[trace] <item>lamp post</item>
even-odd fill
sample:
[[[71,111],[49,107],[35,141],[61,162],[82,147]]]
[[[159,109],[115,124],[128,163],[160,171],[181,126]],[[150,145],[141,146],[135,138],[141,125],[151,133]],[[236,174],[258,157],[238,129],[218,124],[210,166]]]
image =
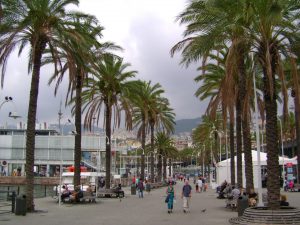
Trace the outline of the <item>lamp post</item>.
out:
[[[63,142],[64,128],[67,124],[71,124],[71,122],[68,118],[68,120],[61,129],[60,142],[61,147],[60,150],[60,174],[59,191],[59,206],[61,206],[61,196],[62,192],[61,194],[62,188],[62,176],[63,164],[62,166],[63,162]],[[73,131],[72,132],[73,134]]]
[[[204,170],[205,172],[204,165],[204,155],[202,152],[202,176],[205,177]],[[201,150],[205,152],[205,144],[203,144],[203,150]]]
[[[284,182],[285,180],[285,174],[284,159],[284,155],[283,140],[282,122],[280,118],[278,117],[279,122],[280,126],[281,140],[281,146],[282,162],[282,172],[283,186],[283,190],[285,185],[284,183],[286,182]]]
[[[258,206],[263,206],[262,197],[262,187],[261,172],[261,168],[260,149],[260,142],[259,133],[258,114],[258,110],[256,88],[255,72],[253,72],[253,76],[254,94],[254,106],[255,110],[254,112],[255,116],[256,130],[256,140],[257,152],[258,170]],[[254,62],[253,57],[252,55],[252,59],[253,65],[252,65],[254,68]],[[253,71],[255,71],[254,69],[253,67]]]
[[[210,152],[211,164],[213,164],[213,160],[212,149],[212,140],[211,141],[211,151]],[[212,188],[212,171],[211,170],[209,175],[210,177],[210,185]],[[210,133],[210,138],[212,139],[212,132],[215,132],[215,129],[213,125],[213,129]]]
[[[146,154],[147,168],[147,177],[149,177],[149,163],[148,158],[149,152],[151,155],[152,151],[150,151]]]

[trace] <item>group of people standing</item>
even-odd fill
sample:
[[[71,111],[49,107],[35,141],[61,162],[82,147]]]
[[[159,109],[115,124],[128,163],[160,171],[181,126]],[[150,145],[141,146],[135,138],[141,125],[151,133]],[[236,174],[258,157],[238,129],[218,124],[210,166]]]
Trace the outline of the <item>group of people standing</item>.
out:
[[[194,183],[196,188],[196,191],[197,193],[204,192],[207,190],[207,185],[205,177],[199,177],[194,179]]]

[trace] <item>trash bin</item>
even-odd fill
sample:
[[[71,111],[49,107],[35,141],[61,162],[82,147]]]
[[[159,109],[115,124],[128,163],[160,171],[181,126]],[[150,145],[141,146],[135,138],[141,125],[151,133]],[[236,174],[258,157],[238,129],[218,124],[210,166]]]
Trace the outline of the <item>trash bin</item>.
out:
[[[238,198],[237,203],[237,208],[239,218],[241,216],[242,216],[246,208],[248,208],[248,198],[246,196],[242,196]]]
[[[18,196],[16,197],[15,210],[15,215],[21,215],[25,216],[26,214],[26,195],[20,195],[22,196]]]
[[[136,195],[136,186],[137,185],[133,184],[131,186],[131,195]]]

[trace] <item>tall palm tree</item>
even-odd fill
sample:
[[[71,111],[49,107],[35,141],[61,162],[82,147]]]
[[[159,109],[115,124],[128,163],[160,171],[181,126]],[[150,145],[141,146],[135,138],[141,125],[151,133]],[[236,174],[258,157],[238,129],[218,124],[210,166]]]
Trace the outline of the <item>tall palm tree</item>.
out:
[[[145,82],[140,81],[139,90],[135,93],[137,94],[132,100],[134,105],[133,122],[135,127],[138,127],[138,137],[141,137],[142,147],[146,144],[144,144],[145,138],[147,133],[150,133],[150,139],[151,147],[152,151],[150,160],[151,162],[151,180],[153,183],[154,173],[154,158],[153,154],[154,150],[154,134],[155,128],[161,129],[171,133],[174,129],[175,120],[174,118],[175,114],[171,111],[174,111],[169,107],[169,103],[167,99],[161,96],[164,92],[160,84],[151,85],[151,81]],[[145,165],[144,167],[144,155],[142,155],[141,176],[143,179]]]
[[[149,109],[149,119],[148,124],[150,132],[150,137],[152,149],[154,150],[154,134],[155,128],[159,130],[162,130],[169,133],[169,132],[173,132],[174,128],[175,120],[175,114],[173,113],[173,109],[169,108],[169,100],[161,96],[157,96],[157,97],[152,99]],[[154,174],[154,158],[152,153],[151,162],[151,174],[152,180],[153,182]]]
[[[172,165],[171,160],[172,158],[176,158],[178,154],[178,150],[176,148],[173,143],[173,141],[170,137],[170,136],[163,132],[159,132],[156,134],[155,141],[155,146],[158,150],[158,154],[159,153],[164,156],[162,166],[163,164],[163,179],[165,180],[167,177],[167,158],[169,158],[169,168],[168,175],[171,176]]]
[[[135,128],[138,128],[137,136],[141,141],[142,149],[145,150],[146,142],[146,136],[148,131],[147,128],[147,124],[149,117],[149,108],[151,100],[156,96],[159,96],[163,91],[160,86],[159,84],[151,85],[151,81],[145,82],[147,81],[139,81],[139,85],[136,85],[137,89],[134,93],[134,95],[131,99],[133,104],[133,123]],[[145,176],[145,156],[146,155],[142,154],[141,161],[141,179],[144,180]]]
[[[281,66],[281,54],[286,52],[286,49],[289,49],[289,37],[295,29],[295,24],[289,19],[293,18],[293,14],[299,14],[299,2],[291,0],[289,1],[274,1],[276,0],[264,1],[254,0],[249,3],[253,13],[251,16],[252,26],[248,33],[252,34],[251,38],[254,42],[257,60],[263,71],[264,98],[266,114],[266,130],[267,156],[267,161],[268,181],[267,185],[268,195],[268,204],[271,209],[275,209],[279,208],[280,190],[280,185],[278,177],[280,176],[279,172],[278,151],[274,151],[274,149],[279,149],[278,142],[277,113],[276,91],[275,80],[276,75],[283,77]]]
[[[34,211],[33,191],[34,177],[33,170],[34,164],[35,130],[37,104],[39,89],[40,71],[43,55],[47,47],[50,49],[50,56],[56,56],[57,44],[62,40],[70,38],[70,33],[66,32],[70,26],[69,19],[72,14],[81,14],[77,12],[68,12],[64,9],[71,5],[79,5],[79,0],[33,0],[29,1],[25,0],[2,0],[2,9],[3,15],[0,32],[1,32],[0,61],[2,68],[2,78],[4,78],[6,65],[11,52],[13,52],[18,46],[20,55],[27,45],[30,45],[29,53],[28,68],[32,75],[29,102],[27,128],[26,151],[26,180],[27,184],[26,189],[26,206],[28,211]],[[54,64],[56,71],[60,63]],[[4,79],[2,79],[2,87]]]
[[[155,137],[155,149],[156,147],[158,153],[160,154],[158,158],[158,179],[161,180],[161,178],[166,179],[167,177],[167,173],[166,169],[167,165],[167,158],[176,157],[177,151],[178,150],[174,147],[172,139],[166,133],[162,132],[158,132]],[[163,161],[162,163],[162,159],[161,154],[163,157]],[[171,169],[170,166],[169,169]],[[163,172],[162,170],[163,167]]]
[[[137,72],[135,71],[129,71],[125,70],[131,65],[127,63],[123,63],[123,59],[110,54],[105,54],[96,64],[95,71],[93,75],[86,79],[83,87],[82,98],[84,105],[84,109],[86,109],[85,124],[91,124],[95,116],[98,124],[100,116],[102,112],[102,107],[104,107],[104,121],[105,133],[107,138],[106,145],[106,176],[105,181],[106,185],[106,189],[110,189],[111,177],[111,143],[112,123],[113,121],[113,128],[120,126],[121,117],[121,113],[123,110],[126,119],[131,118],[131,111],[128,107],[128,101],[127,97],[132,88],[135,81],[128,81],[128,79],[133,78]],[[125,120],[125,124],[130,125],[131,121],[129,120]]]
[[[107,48],[107,44],[100,44],[97,39],[102,37],[101,31],[104,29],[96,23],[98,22],[93,16],[87,16],[83,18],[74,17],[74,33],[83,37],[81,42],[77,37],[76,39],[66,40],[59,44],[62,46],[61,50],[57,56],[61,61],[63,60],[64,64],[61,71],[55,71],[54,75],[50,78],[49,84],[56,81],[55,95],[66,72],[68,72],[69,86],[66,98],[66,103],[70,104],[74,104],[73,112],[75,115],[75,125],[76,133],[75,137],[74,160],[74,180],[73,184],[76,186],[80,184],[80,174],[81,152],[81,123],[82,106],[81,95],[83,83],[91,69],[96,53],[101,49]],[[57,60],[59,59],[54,59],[54,64]],[[49,61],[53,64],[53,59]],[[97,52],[93,50],[97,48]],[[73,98],[74,93],[75,93],[75,97]]]
[[[242,143],[241,127],[243,106],[240,103],[243,99],[245,95],[244,90],[240,85],[243,84],[244,70],[243,61],[245,53],[243,38],[243,29],[241,29],[241,16],[235,16],[244,14],[239,6],[239,1],[191,1],[185,11],[178,16],[180,23],[187,24],[187,28],[184,34],[185,39],[174,46],[171,51],[172,55],[177,51],[182,50],[182,63],[188,65],[193,61],[199,60],[201,56],[206,58],[210,51],[219,51],[215,48],[223,43],[229,43],[229,50],[226,59],[225,67],[226,71],[225,85],[226,95],[224,95],[222,103],[222,108],[229,111],[231,114],[230,118],[233,119],[233,105],[236,104],[236,115],[237,159],[237,166],[238,186],[242,186],[242,161],[241,157]],[[233,102],[235,98],[237,102]]]
[[[222,48],[217,54],[209,54],[208,60],[212,62],[201,66],[198,70],[204,71],[200,75],[195,78],[195,81],[202,84],[196,91],[195,95],[202,101],[207,98],[211,98],[207,110],[211,117],[216,117],[213,115],[217,112],[218,106],[222,105],[226,109],[226,105],[222,102],[228,102],[229,121],[230,152],[231,162],[231,184],[235,185],[235,166],[234,127],[234,102],[229,102],[228,101],[227,93],[228,87],[226,84],[226,70],[225,66],[226,62],[226,58],[228,53],[228,49],[225,45],[223,50]],[[223,109],[222,114],[223,120],[226,121],[227,119],[227,110]],[[223,126],[226,130],[227,125],[225,121],[225,125],[223,122]],[[241,161],[238,161],[239,166],[241,166]],[[237,88],[233,88],[234,90]],[[234,93],[234,91],[231,92]]]

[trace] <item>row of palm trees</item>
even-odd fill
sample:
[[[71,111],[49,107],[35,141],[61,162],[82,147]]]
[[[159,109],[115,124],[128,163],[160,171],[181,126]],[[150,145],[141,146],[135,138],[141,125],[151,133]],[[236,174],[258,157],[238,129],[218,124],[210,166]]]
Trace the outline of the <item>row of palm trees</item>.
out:
[[[177,149],[174,145],[173,140],[168,133],[161,131],[155,133],[154,140],[154,152],[150,144],[146,144],[145,148],[138,148],[134,151],[130,152],[127,154],[132,155],[136,154],[141,159],[139,164],[137,157],[136,160],[136,166],[137,174],[141,179],[145,179],[145,164],[149,166],[149,161],[145,162],[145,156],[152,154],[157,157],[157,172],[154,174],[148,171],[148,180],[152,182],[159,181],[167,179],[167,177],[171,176],[171,172],[173,165],[173,160],[177,158],[179,153]],[[154,170],[155,164],[154,160],[150,162],[150,170]],[[141,171],[139,174],[139,169],[138,167],[141,163]],[[168,165],[169,171],[166,170]],[[144,162],[143,160],[144,157]]]
[[[195,78],[195,82],[200,82],[200,86],[195,95],[201,100],[209,98],[207,113],[214,126],[217,120],[217,112],[220,112],[223,123],[214,130],[211,129],[205,133],[200,127],[194,134],[199,145],[204,144],[212,133],[216,139],[218,135],[216,130],[229,129],[231,160],[231,182],[235,183],[234,155],[237,154],[237,185],[242,188],[242,166],[241,153],[244,152],[245,158],[246,189],[253,188],[253,176],[251,152],[251,136],[250,132],[251,120],[251,115],[254,110],[254,90],[257,94],[261,119],[266,125],[266,140],[268,180],[267,186],[268,194],[268,204],[270,208],[275,209],[279,207],[280,188],[279,178],[280,174],[278,159],[278,152],[277,102],[281,102],[283,107],[283,120],[287,123],[288,107],[288,88],[292,89],[295,107],[295,120],[298,160],[299,164],[300,153],[299,84],[298,78],[299,66],[299,27],[300,5],[298,0],[238,0],[234,1],[228,0],[194,0],[189,2],[186,8],[178,16],[178,21],[185,26],[184,39],[176,44],[171,51],[172,56],[177,52],[181,52],[182,58],[181,63],[187,65],[201,60],[201,65],[198,69],[200,74]],[[257,88],[254,88],[254,81]]]
[[[63,79],[67,77],[69,82],[65,105],[72,105],[72,112],[75,116],[75,125],[76,129],[74,159],[74,185],[80,185],[81,139],[81,133],[82,115],[84,114],[85,129],[91,129],[94,117],[98,125],[104,113],[103,124],[107,138],[106,147],[106,188],[110,188],[111,138],[112,130],[120,126],[121,118],[125,118],[125,124],[127,129],[137,128],[143,149],[145,149],[146,135],[151,134],[151,149],[154,150],[154,138],[155,130],[160,130],[166,134],[173,131],[175,114],[170,106],[168,99],[162,96],[164,92],[161,85],[134,79],[138,71],[128,69],[130,64],[124,63],[122,58],[114,54],[122,48],[113,43],[101,41],[103,28],[95,17],[81,12],[67,9],[74,5],[78,5],[80,0],[0,0],[0,64],[2,68],[1,83],[3,87],[6,66],[12,52],[17,50],[20,55],[24,50],[28,50],[28,72],[32,74],[28,112],[26,143],[26,164],[25,168],[27,187],[26,193],[27,197],[27,211],[34,211],[33,187],[34,179],[35,127],[39,89],[40,71],[42,66],[50,64],[54,74],[49,78],[49,84],[55,84],[55,95],[58,90]],[[144,177],[145,163],[142,157],[142,180]],[[154,177],[154,166],[151,170],[151,177]],[[155,161],[152,154],[151,163]]]

